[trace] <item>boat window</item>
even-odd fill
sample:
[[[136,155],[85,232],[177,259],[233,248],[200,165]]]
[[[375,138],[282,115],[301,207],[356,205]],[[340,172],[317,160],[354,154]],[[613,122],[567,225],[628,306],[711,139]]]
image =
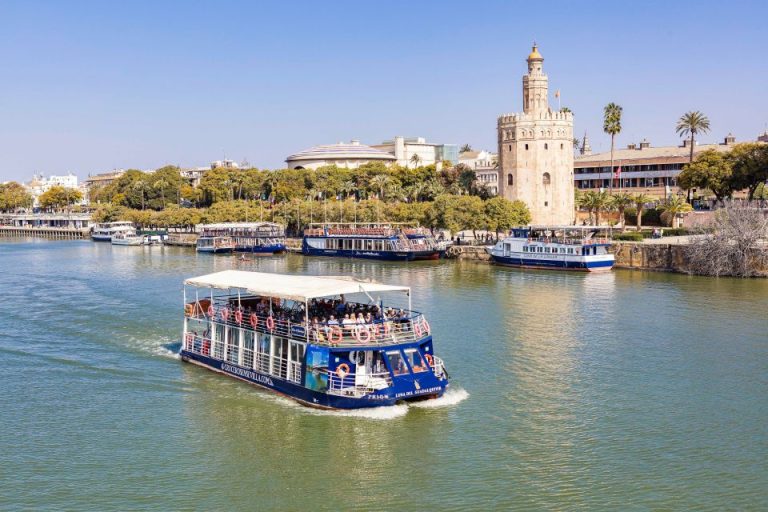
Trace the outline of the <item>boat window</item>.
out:
[[[404,352],[407,360],[412,369],[413,373],[418,373],[426,371],[427,367],[423,360],[420,353],[415,349],[406,349]]]
[[[400,351],[388,351],[386,353],[388,360],[392,373],[396,376],[407,374],[408,370]]]

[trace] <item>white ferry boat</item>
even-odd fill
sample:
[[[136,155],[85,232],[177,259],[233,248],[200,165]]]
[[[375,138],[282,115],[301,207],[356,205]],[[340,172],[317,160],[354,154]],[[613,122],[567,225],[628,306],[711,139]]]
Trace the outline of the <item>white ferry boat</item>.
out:
[[[232,253],[235,249],[235,243],[231,236],[201,236],[197,239],[196,246],[196,252],[217,254],[220,253]]]
[[[185,280],[184,296],[184,324],[181,360],[278,392],[311,407],[334,409],[367,408],[404,402],[441,397],[448,385],[448,376],[443,361],[435,354],[430,326],[422,313],[411,310],[410,288],[338,278],[274,274],[228,270]]]
[[[234,243],[234,251],[267,254],[276,254],[286,252],[286,238],[284,226],[270,222],[240,222],[234,223],[201,224],[196,227],[201,237],[231,237]]]
[[[116,233],[112,236],[111,241],[112,245],[129,246],[139,246],[147,244],[148,246],[148,241],[145,236],[134,233],[120,231]]]
[[[136,228],[132,222],[124,221],[99,223],[93,229],[91,236],[93,241],[105,241],[110,242],[115,234],[121,233],[132,234],[136,235]]]
[[[608,251],[611,241],[605,228],[589,226],[532,226],[513,229],[511,236],[503,239],[494,246],[486,249],[495,264],[517,267],[566,270],[595,271],[610,270],[614,263],[614,255]]]

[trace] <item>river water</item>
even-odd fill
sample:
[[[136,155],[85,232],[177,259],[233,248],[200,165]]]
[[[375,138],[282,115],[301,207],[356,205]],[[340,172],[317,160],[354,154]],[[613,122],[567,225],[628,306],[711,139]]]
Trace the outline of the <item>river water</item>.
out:
[[[228,256],[197,255],[189,249],[120,247],[83,241],[6,241],[0,245],[0,510],[531,510],[689,510],[755,510],[768,507],[768,281],[701,278],[670,274],[617,271],[600,275],[509,270],[476,263],[431,262],[400,264],[293,256],[261,258],[246,264]],[[446,361],[454,387],[445,398],[416,407],[404,405],[367,412],[336,413],[311,410],[248,385],[184,363],[176,357],[182,317],[182,279],[227,268],[326,275],[352,274],[413,287],[415,308],[428,314],[438,353]]]

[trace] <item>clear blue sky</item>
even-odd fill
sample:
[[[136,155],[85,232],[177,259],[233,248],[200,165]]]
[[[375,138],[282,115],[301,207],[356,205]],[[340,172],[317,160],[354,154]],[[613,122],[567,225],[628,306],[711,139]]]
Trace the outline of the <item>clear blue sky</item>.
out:
[[[202,165],[224,156],[265,168],[279,168],[287,155],[313,145],[357,138],[372,144],[397,135],[424,136],[432,141],[495,149],[497,115],[521,110],[521,78],[532,39],[539,43],[552,90],[562,90],[562,104],[575,111],[576,134],[589,133],[594,151],[607,149],[610,143],[601,130],[601,107],[612,100],[625,107],[620,145],[646,137],[655,145],[677,143],[673,125],[681,113],[699,108],[711,119],[712,131],[704,140],[718,140],[731,130],[738,140],[754,139],[768,121],[768,2],[613,2],[411,1],[203,2],[0,2],[0,180],[26,180],[34,172],[54,174],[72,171],[82,177],[114,168],[155,168],[165,164]]]

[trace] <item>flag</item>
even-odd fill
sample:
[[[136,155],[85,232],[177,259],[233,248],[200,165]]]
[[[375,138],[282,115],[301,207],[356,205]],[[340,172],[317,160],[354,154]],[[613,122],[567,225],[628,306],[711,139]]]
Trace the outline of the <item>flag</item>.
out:
[[[621,164],[619,164],[614,174],[614,178],[616,179],[619,179],[621,175]]]
[[[556,90],[554,95],[556,98],[560,98],[560,93],[559,89],[557,90]]]

